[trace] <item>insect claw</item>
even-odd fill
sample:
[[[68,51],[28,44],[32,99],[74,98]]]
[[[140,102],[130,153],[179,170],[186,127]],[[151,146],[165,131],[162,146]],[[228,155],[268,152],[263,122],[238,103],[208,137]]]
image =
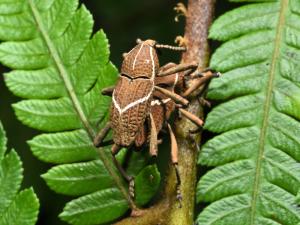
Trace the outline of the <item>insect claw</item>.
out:
[[[219,72],[215,72],[214,71],[213,76],[217,78],[221,76],[222,74]]]
[[[182,195],[180,189],[178,189],[177,192],[176,198],[178,202],[179,206],[178,208],[182,208]]]
[[[204,73],[211,72],[214,78],[215,76],[216,78],[221,76],[222,74],[219,72],[218,72],[215,70],[209,67],[207,68],[203,71],[202,72]]]
[[[180,186],[181,184],[181,180],[178,166],[177,162],[173,164],[174,168],[175,168],[176,180],[177,181],[176,186],[176,198],[179,204],[179,208],[182,208],[182,197],[183,199],[181,192]]]
[[[215,78],[220,76],[222,74],[219,72],[214,72],[214,71],[210,69],[207,69],[201,73],[197,72],[192,73],[190,76],[190,78],[194,79],[195,78],[199,78],[194,80],[190,87],[186,90],[185,91],[182,95],[183,97],[187,97],[188,96],[193,92],[203,85],[207,85],[211,79]]]
[[[203,98],[202,99],[201,97],[199,101],[202,106],[207,106],[205,107],[211,108],[211,103],[207,100]]]
[[[187,45],[187,39],[179,35],[179,36],[176,37],[175,40],[176,45],[178,43],[179,46],[182,47],[186,47]]]
[[[129,182],[129,194],[131,199],[134,199],[135,195],[135,185],[134,178],[130,176],[129,179],[130,179]]]
[[[174,19],[176,23],[177,22],[179,21],[179,17],[181,16],[185,16],[186,18],[187,14],[187,10],[184,4],[182,3],[177,3],[177,4],[174,8],[174,9],[177,13],[177,14]]]

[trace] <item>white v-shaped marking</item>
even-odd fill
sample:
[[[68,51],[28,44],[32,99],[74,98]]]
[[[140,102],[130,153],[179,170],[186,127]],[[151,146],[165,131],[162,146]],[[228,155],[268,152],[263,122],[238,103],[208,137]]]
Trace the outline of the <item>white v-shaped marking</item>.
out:
[[[112,100],[114,105],[117,109],[120,115],[131,108],[137,105],[146,101],[151,97],[154,87],[154,84],[153,86],[147,96],[146,96],[135,101],[130,103],[123,108],[122,109],[116,100],[114,94],[114,93],[113,91]]]

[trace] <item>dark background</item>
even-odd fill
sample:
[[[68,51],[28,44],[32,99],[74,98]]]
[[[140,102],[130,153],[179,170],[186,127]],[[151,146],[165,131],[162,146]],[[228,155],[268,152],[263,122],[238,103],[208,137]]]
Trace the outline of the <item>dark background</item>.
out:
[[[152,0],[148,1],[132,0],[113,1],[111,0],[81,0],[91,12],[95,20],[94,31],[103,29],[107,35],[111,46],[111,61],[119,68],[122,58],[122,53],[131,49],[135,44],[136,38],[146,39],[150,38],[164,44],[174,44],[174,40],[177,35],[182,35],[184,30],[184,18],[180,17],[179,23],[174,23],[175,12],[172,10],[178,1],[164,0]],[[23,125],[17,120],[12,109],[11,104],[20,100],[9,92],[4,83],[3,76],[0,76],[0,118],[7,133],[9,149],[14,147],[22,159],[24,168],[24,178],[22,188],[33,186],[34,189],[40,200],[40,211],[38,224],[45,225],[60,225],[65,224],[56,217],[61,211],[66,202],[72,199],[58,194],[51,191],[40,177],[40,175],[46,172],[51,166],[40,161],[33,157],[26,141],[32,139],[38,132]],[[161,55],[161,64],[170,61],[178,62],[180,54],[167,51]],[[236,5],[227,3],[226,1],[219,1],[216,6],[216,17]],[[0,67],[0,73],[6,72],[6,68]],[[212,43],[214,48],[219,43]]]

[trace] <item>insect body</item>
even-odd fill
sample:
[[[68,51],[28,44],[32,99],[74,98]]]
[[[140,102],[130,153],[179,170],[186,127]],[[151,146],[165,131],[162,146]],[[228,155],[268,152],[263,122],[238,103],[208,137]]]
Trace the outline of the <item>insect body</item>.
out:
[[[112,95],[111,118],[110,116],[112,131],[113,129],[113,140],[115,144],[114,150],[120,146],[128,147],[133,143],[138,133],[143,127],[144,122],[150,111],[150,106],[154,89],[154,80],[159,68],[159,64],[156,52],[154,48],[155,42],[150,39],[139,44],[135,47],[126,55],[122,65],[121,74]]]
[[[114,144],[112,148],[112,153],[116,154],[121,147],[129,147],[135,143],[137,147],[142,145],[146,136],[144,124],[147,118],[150,122],[152,116],[150,110],[154,90],[159,87],[155,86],[155,79],[157,78],[159,69],[159,63],[156,50],[158,47],[165,48],[169,48],[177,50],[182,48],[167,46],[164,45],[158,46],[154,40],[141,41],[141,42],[125,55],[122,65],[120,77],[112,93],[112,102],[110,116],[110,126],[113,132],[113,140]],[[166,89],[164,94],[186,105],[188,101],[180,96]],[[150,147],[155,148],[150,150],[150,152],[156,152],[156,144],[150,143]],[[180,70],[184,70],[186,68],[180,68]],[[155,140],[156,136],[150,140]],[[156,135],[155,131],[152,135]]]
[[[176,140],[168,120],[172,112],[177,108],[182,112],[182,114],[199,126],[203,124],[202,120],[182,108],[182,106],[189,104],[187,100],[175,92],[176,88],[182,89],[185,78],[183,71],[188,71],[189,76],[198,66],[194,63],[177,65],[172,63],[166,65],[160,68],[156,50],[158,48],[167,48],[175,50],[182,50],[182,48],[163,45],[159,45],[153,40],[142,41],[129,52],[125,56],[122,64],[121,73],[115,87],[105,89],[101,93],[112,96],[112,102],[110,114],[110,122],[99,132],[94,141],[95,146],[100,146],[110,129],[112,129],[113,139],[112,153],[114,157],[122,147],[129,147],[134,145],[138,147],[146,143],[150,143],[150,155],[157,156],[157,135],[166,124],[171,138],[171,148],[172,162],[176,170],[178,185],[178,193],[177,198],[181,198],[179,189],[180,181],[179,173],[177,169],[177,147]],[[134,197],[134,188],[133,178],[126,175],[123,169],[113,157],[116,166],[129,183],[130,194]],[[198,83],[185,91],[184,93],[192,93],[201,83],[201,77]],[[213,73],[209,70],[210,78]],[[204,80],[208,80],[209,76],[206,76]]]

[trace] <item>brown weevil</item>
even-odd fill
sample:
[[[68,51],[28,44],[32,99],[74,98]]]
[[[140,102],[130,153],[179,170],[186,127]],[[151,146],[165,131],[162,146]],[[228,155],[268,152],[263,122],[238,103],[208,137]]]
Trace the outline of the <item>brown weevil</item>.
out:
[[[150,155],[157,156],[157,135],[161,128],[161,124],[167,121],[164,115],[156,113],[160,110],[155,111],[156,103],[158,97],[163,98],[161,102],[170,103],[163,105],[169,106],[167,118],[174,110],[176,105],[178,105],[183,114],[201,127],[202,121],[198,118],[182,108],[182,106],[187,106],[189,101],[175,92],[174,89],[178,82],[179,78],[178,73],[185,71],[194,72],[197,67],[197,63],[183,64],[174,64],[160,68],[157,53],[157,48],[168,48],[174,50],[184,50],[184,48],[158,44],[153,40],[147,40],[145,41],[139,41],[137,45],[129,52],[125,54],[121,69],[121,73],[115,87],[105,89],[102,93],[112,95],[112,102],[110,112],[110,120],[104,128],[99,132],[94,141],[95,146],[100,146],[110,129],[112,129],[113,142],[112,151],[114,157],[122,147],[140,146],[147,142],[149,133]],[[177,163],[177,152],[177,144],[174,143],[175,137],[169,124],[167,125],[170,132],[172,145],[172,161],[175,166]],[[123,169],[113,157],[115,163],[122,174],[130,184],[130,193],[133,198],[134,195],[133,187],[134,187],[133,178],[126,175]],[[178,170],[176,169],[178,184],[180,184],[180,180]],[[190,93],[198,87],[193,87],[186,90]],[[146,130],[145,122],[148,122],[150,131]],[[159,84],[164,84],[172,88],[166,88]],[[180,81],[181,83],[184,76],[182,74]],[[162,107],[158,103],[157,106]]]

